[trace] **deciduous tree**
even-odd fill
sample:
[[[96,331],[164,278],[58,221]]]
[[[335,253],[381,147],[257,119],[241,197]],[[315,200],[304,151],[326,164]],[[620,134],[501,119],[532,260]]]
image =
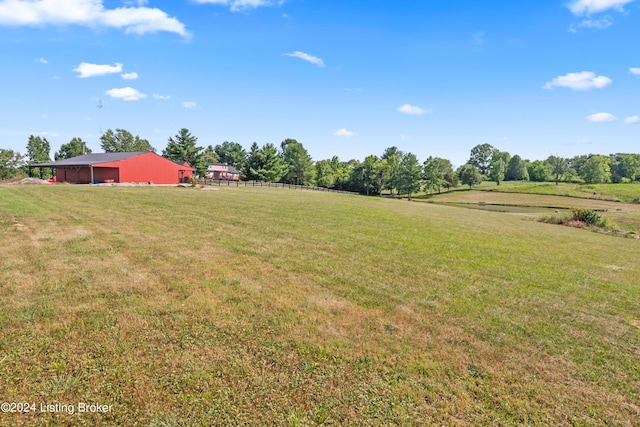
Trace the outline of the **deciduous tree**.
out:
[[[562,176],[566,174],[568,170],[568,165],[566,159],[558,156],[550,155],[545,161],[550,167],[551,173],[554,178],[557,186]]]
[[[50,144],[46,138],[42,138],[39,136],[30,135],[27,145],[27,154],[28,164],[41,163],[45,163],[50,161]],[[42,178],[43,173],[46,173],[49,177],[51,174],[51,168],[43,168],[44,170],[40,168],[29,168],[29,177],[34,173]]]
[[[80,138],[74,137],[69,143],[61,145],[60,150],[54,153],[54,157],[56,161],[58,160],[67,159],[83,155],[92,153],[91,149],[87,147],[87,143]]]
[[[476,166],[468,164],[464,164],[458,169],[458,173],[461,183],[465,185],[469,185],[470,190],[474,185],[481,184],[483,177],[479,170]]]
[[[148,140],[140,138],[137,134],[135,137],[128,131],[123,129],[116,129],[115,134],[110,128],[100,137],[101,143],[101,147],[105,153],[126,152],[145,152],[149,151],[156,152],[155,148],[151,146]]]
[[[24,161],[25,157],[18,152],[12,150],[0,148],[0,180],[12,178],[20,174],[20,170],[24,165]]]
[[[529,177],[531,181],[538,182],[543,182],[551,180],[552,178],[551,170],[547,164],[540,160],[536,160],[528,164],[527,168]]]
[[[448,172],[452,172],[453,168],[451,163],[449,160],[437,157],[430,157],[423,163],[423,175],[425,190],[431,192],[437,190],[439,194],[443,185],[444,187],[445,176]]]
[[[489,173],[493,155],[496,150],[494,147],[489,144],[485,143],[486,144],[479,144],[472,148],[470,158],[467,163],[476,166],[482,175],[488,175]]]
[[[412,199],[412,195],[420,190],[422,186],[422,168],[417,158],[414,154],[409,152],[403,155],[401,160],[398,183],[398,191],[402,194],[407,194],[410,202]]]
[[[501,158],[496,158],[498,159],[493,160],[491,164],[490,171],[490,179],[494,182],[499,186],[504,179],[506,170],[506,165],[505,161]]]
[[[514,155],[511,159],[508,164],[505,178],[508,180],[524,181],[529,179],[529,177],[526,162],[518,155]]]
[[[611,181],[611,175],[609,162],[609,158],[601,155],[592,155],[582,166],[580,170],[580,175],[584,180],[586,184],[607,183]]]

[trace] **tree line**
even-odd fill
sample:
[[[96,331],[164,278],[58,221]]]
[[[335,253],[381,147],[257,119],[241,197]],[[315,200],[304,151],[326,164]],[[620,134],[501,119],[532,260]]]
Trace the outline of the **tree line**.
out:
[[[259,146],[255,141],[247,151],[240,143],[226,141],[219,145],[203,147],[197,145],[197,138],[184,128],[168,139],[161,156],[176,162],[187,162],[196,169],[198,175],[204,176],[210,163],[225,163],[237,169],[244,180],[309,185],[374,195],[387,191],[391,194],[406,195],[410,198],[413,194],[423,191],[431,193],[467,185],[471,188],[484,181],[492,181],[499,185],[504,181],[518,181],[592,183],[629,183],[640,181],[640,154],[583,155],[567,158],[551,155],[547,159],[531,161],[498,149],[488,144],[479,144],[471,149],[469,160],[455,170],[450,160],[431,156],[421,163],[415,154],[403,151],[394,146],[385,149],[381,155],[370,155],[361,160],[342,161],[336,155],[329,159],[314,161],[302,143],[294,139],[285,139],[279,146],[269,143]],[[27,174],[44,177],[50,177],[54,171],[27,167],[31,164],[50,162],[51,147],[46,138],[30,135],[25,156],[8,149],[0,149],[0,180]],[[149,141],[122,129],[109,129],[99,138],[103,152],[119,152],[156,151]],[[91,153],[86,142],[79,138],[74,138],[53,154],[56,161]]]

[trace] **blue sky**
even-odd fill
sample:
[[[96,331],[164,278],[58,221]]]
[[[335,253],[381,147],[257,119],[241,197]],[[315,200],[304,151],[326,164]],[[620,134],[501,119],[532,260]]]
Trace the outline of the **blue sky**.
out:
[[[640,34],[640,0],[443,1],[429,0],[361,1],[341,0],[0,0],[0,49],[3,79],[0,103],[0,147],[24,152],[29,135],[46,136],[54,151],[74,137],[82,137],[95,152],[100,152],[99,132],[120,127],[147,139],[160,153],[170,137],[186,126],[203,146],[236,140],[248,149],[252,142],[278,144],[287,137],[302,142],[316,161],[336,155],[343,160],[363,158],[393,145],[416,154],[421,161],[431,155],[449,158],[456,166],[465,162],[473,145],[485,143],[531,160],[591,153],[640,152],[640,58],[636,47]]]

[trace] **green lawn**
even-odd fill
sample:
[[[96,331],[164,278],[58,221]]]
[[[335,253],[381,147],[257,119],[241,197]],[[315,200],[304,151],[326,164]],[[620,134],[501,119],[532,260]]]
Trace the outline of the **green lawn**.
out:
[[[59,185],[51,186],[0,186],[0,351],[0,395],[4,401],[58,403],[96,402],[114,406],[107,414],[0,414],[0,425],[129,425],[152,426],[232,425],[621,425],[636,426],[640,415],[640,241],[536,222],[526,215],[463,209],[445,205],[281,189],[224,187],[216,191],[162,187],[104,187]]]
[[[619,201],[630,203],[640,203],[640,183],[630,184],[581,184],[560,183],[557,185],[553,183],[521,182],[507,181],[498,186],[493,182],[484,182],[475,189],[486,191],[551,195],[555,195],[579,198]]]

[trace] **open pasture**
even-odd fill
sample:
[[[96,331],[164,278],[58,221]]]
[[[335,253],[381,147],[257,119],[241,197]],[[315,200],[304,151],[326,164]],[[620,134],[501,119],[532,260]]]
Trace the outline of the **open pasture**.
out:
[[[601,215],[616,224],[621,230],[626,231],[640,232],[640,204],[624,203],[598,199],[567,197],[553,195],[484,191],[459,191],[435,195],[429,198],[429,202],[454,206],[496,211],[505,213],[529,214],[534,217],[552,213],[556,210],[568,210],[575,207],[580,208],[598,210]]]
[[[462,209],[444,205],[314,192],[259,188],[222,188],[217,191],[157,187],[54,186],[0,186],[0,395],[5,401],[57,403],[95,402],[113,406],[112,412],[95,414],[0,413],[0,425],[129,425],[154,426],[231,425],[528,425],[635,426],[640,416],[640,242],[536,222],[526,216]]]
[[[619,184],[585,184],[563,183],[558,184],[546,182],[536,182],[504,181],[499,187],[493,182],[483,182],[477,189],[487,191],[549,195],[555,195],[576,198],[581,198],[618,201],[629,203],[640,203],[640,184]]]

